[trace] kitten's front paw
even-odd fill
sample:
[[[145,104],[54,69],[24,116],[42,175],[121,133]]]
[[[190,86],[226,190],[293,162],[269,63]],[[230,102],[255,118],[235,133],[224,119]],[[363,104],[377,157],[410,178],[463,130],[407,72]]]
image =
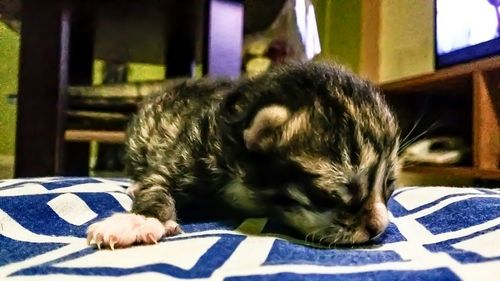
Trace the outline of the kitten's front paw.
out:
[[[182,232],[180,227],[175,221],[170,220],[163,224],[158,219],[130,213],[124,213],[120,214],[115,214],[104,220],[90,225],[87,231],[87,242],[91,245],[95,245],[100,249],[103,247],[108,247],[112,249],[127,247],[135,243],[144,244],[149,244],[156,243],[164,236],[172,236]]]

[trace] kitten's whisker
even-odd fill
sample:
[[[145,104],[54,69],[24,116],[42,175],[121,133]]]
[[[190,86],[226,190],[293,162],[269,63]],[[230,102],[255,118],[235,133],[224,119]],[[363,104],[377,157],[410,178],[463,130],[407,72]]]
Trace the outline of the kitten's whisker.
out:
[[[312,238],[314,242],[316,239],[316,237],[315,239],[316,234],[321,230],[318,230],[313,233],[313,237]]]
[[[408,140],[400,146],[399,151],[400,152],[404,151],[404,150],[412,144],[418,139],[429,132],[430,131],[436,128],[439,124],[439,122],[437,121],[433,123],[427,128],[427,129],[415,136]]]
[[[324,240],[329,239],[336,236],[338,234],[329,234],[331,235],[326,235],[320,238],[319,243],[323,243]],[[329,245],[329,247],[331,243],[335,243],[333,242],[332,241]]]
[[[324,229],[325,228],[322,228],[315,230],[308,233],[305,237],[305,242],[308,242],[308,239],[311,235],[312,237],[311,242],[314,242],[315,240],[315,235],[320,231]]]
[[[416,121],[410,130],[406,135],[401,141],[401,143],[404,143],[406,140],[416,128],[418,126],[422,119],[424,115],[423,112],[418,119]]]
[[[316,237],[315,239],[316,234],[330,227],[331,226],[325,226],[327,227],[323,227],[316,230],[312,232],[311,231],[312,237],[312,241],[316,241]],[[321,243],[322,240],[321,239],[317,242],[320,243]]]
[[[333,235],[328,235],[321,237],[319,241],[320,244],[323,243],[324,240],[332,236]]]
[[[332,245],[336,245],[340,239],[344,237],[342,236],[345,234],[336,233],[335,234],[329,235],[327,235],[321,238],[321,240],[330,239],[331,239],[331,241],[328,245],[328,248],[331,249],[332,247]]]
[[[313,232],[309,232],[308,235],[307,233],[304,239],[304,240],[307,244],[308,241],[308,238],[312,233]]]
[[[329,249],[333,248],[332,247],[332,245],[335,245],[336,241],[335,243],[335,239],[334,241],[330,242],[328,246]]]
[[[423,108],[419,116],[415,122],[410,130],[402,140],[401,142],[403,145],[408,138],[418,126],[421,122],[425,114],[426,110],[427,109]],[[427,104],[429,100],[427,98],[426,100],[426,104]],[[400,151],[397,152],[401,152],[401,149]],[[427,107],[427,106],[428,105],[424,106]]]

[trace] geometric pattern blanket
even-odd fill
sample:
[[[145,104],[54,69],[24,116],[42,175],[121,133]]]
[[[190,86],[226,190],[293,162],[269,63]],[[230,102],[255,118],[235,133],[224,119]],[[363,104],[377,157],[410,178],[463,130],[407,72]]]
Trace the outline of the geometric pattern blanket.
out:
[[[100,250],[87,246],[85,232],[88,225],[113,213],[129,209],[132,201],[124,192],[130,182],[125,179],[81,178],[47,178],[17,179],[0,181],[0,280],[121,280],[319,280],[500,280],[500,189],[438,187],[409,187],[396,190],[389,203],[390,224],[386,232],[372,244],[354,247],[320,248],[283,234],[278,225],[264,218],[253,218],[240,221],[217,221],[182,224],[183,234],[161,240],[158,244],[113,250]]]

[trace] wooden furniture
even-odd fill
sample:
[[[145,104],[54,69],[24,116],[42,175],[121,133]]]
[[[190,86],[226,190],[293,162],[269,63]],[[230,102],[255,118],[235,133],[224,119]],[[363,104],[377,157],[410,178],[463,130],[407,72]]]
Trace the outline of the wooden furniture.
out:
[[[431,130],[424,136],[450,135],[462,137],[471,145],[471,156],[469,161],[459,166],[425,166],[419,165],[405,168],[412,172],[439,175],[450,175],[458,177],[500,180],[500,56],[482,60],[439,70],[434,73],[381,84],[381,87],[400,119],[403,135],[408,133],[417,120],[421,119],[419,126],[410,134],[414,136],[430,127],[437,127]]]
[[[22,0],[22,20],[15,167],[15,177],[26,177],[60,175],[84,175],[88,174],[89,143],[80,140],[96,137],[83,132],[66,131],[67,87],[71,85],[90,85],[92,81],[92,67],[95,58],[120,59],[161,63],[166,63],[166,77],[191,76],[195,60],[202,63],[204,75],[238,76],[240,71],[243,30],[243,1],[217,0],[189,0],[183,1],[165,0],[151,1],[121,0],[100,1],[96,0]],[[132,18],[123,26],[110,24],[124,18]],[[110,140],[119,140],[120,134],[108,133]],[[97,32],[97,23],[104,25],[106,32]],[[148,37],[150,33],[161,35],[154,42]],[[106,44],[106,38],[118,38],[112,45]],[[104,44],[96,45],[96,38],[104,39]],[[66,142],[65,136],[69,139],[78,142]],[[135,23],[148,24],[146,28]]]

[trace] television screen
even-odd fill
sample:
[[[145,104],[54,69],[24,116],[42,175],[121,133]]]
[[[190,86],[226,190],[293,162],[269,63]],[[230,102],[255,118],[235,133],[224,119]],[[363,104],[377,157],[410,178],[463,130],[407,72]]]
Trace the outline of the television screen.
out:
[[[439,68],[480,58],[500,54],[500,0],[436,0],[436,27],[435,31],[436,41],[436,67]]]

